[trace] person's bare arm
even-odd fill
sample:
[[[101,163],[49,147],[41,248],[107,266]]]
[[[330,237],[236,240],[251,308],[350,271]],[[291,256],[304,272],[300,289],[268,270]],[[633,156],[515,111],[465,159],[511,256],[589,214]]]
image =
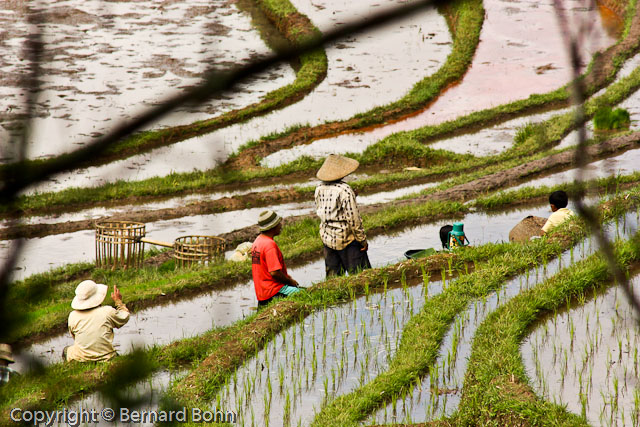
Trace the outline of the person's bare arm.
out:
[[[119,328],[128,322],[130,316],[130,312],[122,300],[122,296],[119,290],[115,284],[114,289],[111,295],[111,297],[115,303],[116,307],[116,311],[110,318],[111,322],[114,327]]]
[[[299,287],[299,283],[290,276],[279,269],[272,272],[269,272],[273,279],[281,283],[295,287]]]

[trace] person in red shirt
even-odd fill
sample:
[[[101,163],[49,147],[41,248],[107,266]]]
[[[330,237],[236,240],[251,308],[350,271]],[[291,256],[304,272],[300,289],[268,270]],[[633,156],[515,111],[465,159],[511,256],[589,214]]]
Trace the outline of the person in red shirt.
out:
[[[275,298],[285,297],[300,290],[298,282],[288,275],[282,253],[273,238],[281,233],[282,227],[282,218],[275,212],[271,210],[261,212],[258,222],[260,234],[254,242],[251,249],[252,263],[252,275],[259,308],[267,304]]]

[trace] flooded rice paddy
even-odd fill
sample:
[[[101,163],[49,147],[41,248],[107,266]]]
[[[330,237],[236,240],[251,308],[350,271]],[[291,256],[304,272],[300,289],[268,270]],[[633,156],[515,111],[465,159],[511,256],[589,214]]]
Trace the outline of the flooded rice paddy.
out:
[[[172,371],[159,371],[144,380],[127,387],[120,391],[119,397],[132,403],[131,407],[135,408],[154,409],[158,407],[162,401],[163,395],[171,383],[178,381],[187,373],[183,371],[174,372]],[[98,392],[91,394],[79,401],[71,404],[70,410],[74,410],[79,412],[83,410],[88,411],[94,410],[99,413],[106,408],[115,408],[114,402],[109,402]],[[83,423],[82,426],[93,427],[106,427],[131,426],[132,422],[107,422],[98,417],[101,421],[94,423]],[[152,422],[136,422],[137,426],[151,427],[156,424]],[[54,424],[60,427],[69,427],[66,423]]]
[[[3,99],[0,117],[0,140],[7,141],[11,130],[23,115],[24,88],[20,87],[21,76],[26,70],[23,47],[27,35],[35,30],[26,20],[28,6],[40,21],[36,28],[41,31],[46,48],[34,122],[31,126],[27,156],[31,158],[42,158],[70,151],[89,142],[123,120],[133,119],[147,108],[199,82],[204,72],[210,67],[222,70],[250,61],[270,53],[270,49],[261,38],[260,32],[253,26],[251,16],[239,9],[236,3],[221,0],[180,2],[169,1],[151,2],[128,1],[106,2],[100,0],[79,2],[73,1],[44,0],[35,2],[5,2],[0,5],[0,31],[4,55],[0,60],[0,93]],[[155,127],[190,123],[259,101],[266,93],[292,82],[296,76],[289,64],[282,64],[242,83],[237,90],[196,107],[184,106],[155,125]],[[1,161],[16,161],[14,148],[2,144]]]
[[[317,141],[305,147],[295,147],[290,155],[287,150],[282,150],[264,159],[264,165],[273,166],[287,162],[303,154],[318,158],[334,153],[339,146],[339,153],[361,152],[374,143],[394,133],[412,130],[428,125],[435,125],[464,115],[556,89],[567,83],[571,78],[568,58],[563,47],[563,36],[557,25],[553,1],[538,2],[490,0],[482,3],[486,13],[479,44],[472,64],[460,83],[448,89],[421,113],[399,121],[362,132],[346,134]],[[589,23],[588,42],[581,46],[587,49],[586,57],[614,43],[616,38],[608,35],[602,24],[598,9],[590,7],[591,3],[578,0],[569,2],[571,8],[567,12],[574,21]],[[509,90],[493,90],[498,87]]]
[[[537,394],[545,399],[567,407],[568,411],[585,416],[591,425],[614,426],[636,426],[640,424],[640,385],[638,381],[640,334],[638,315],[631,306],[620,286],[613,285],[606,292],[580,298],[568,309],[557,312],[544,318],[521,345],[522,357],[533,387]],[[640,275],[635,275],[630,279],[636,296],[640,288]]]
[[[396,23],[392,30],[384,31],[380,29],[354,35],[326,47],[329,67],[327,78],[301,101],[266,115],[201,136],[104,166],[84,169],[58,177],[30,191],[55,191],[74,186],[94,186],[119,179],[136,180],[165,175],[171,172],[185,172],[210,169],[233,153],[243,144],[274,132],[280,132],[296,124],[318,124],[328,120],[346,119],[356,114],[396,100],[409,90],[413,84],[436,71],[444,62],[450,50],[450,37],[445,20],[435,9],[424,10]],[[380,7],[398,4],[395,0],[378,1],[369,3],[325,0],[313,3],[315,10],[335,10],[338,22],[346,21],[355,8],[362,17],[376,12]],[[335,108],[338,99],[341,108]]]
[[[588,238],[565,252],[559,257],[536,267],[510,280],[497,292],[491,294],[485,299],[471,303],[466,310],[457,316],[444,339],[437,358],[430,375],[423,378],[420,384],[413,389],[405,398],[394,401],[374,414],[369,421],[377,424],[398,423],[412,423],[423,422],[449,416],[458,408],[472,344],[477,328],[491,312],[520,293],[548,279],[563,269],[592,255],[599,248],[594,239]],[[608,224],[605,230],[609,239],[627,239],[638,230],[639,212],[630,212],[621,219]],[[544,360],[541,364],[549,371],[557,369],[557,365],[553,367]],[[549,376],[539,375],[547,383]]]
[[[335,396],[346,393],[367,383],[386,369],[396,350],[404,327],[413,314],[420,310],[427,296],[439,293],[443,287],[440,281],[411,287],[405,286],[382,293],[362,297],[350,302],[315,313],[281,333],[253,358],[236,371],[227,385],[221,389],[211,406],[238,409],[238,425],[249,426],[290,425],[308,425],[322,405]]]

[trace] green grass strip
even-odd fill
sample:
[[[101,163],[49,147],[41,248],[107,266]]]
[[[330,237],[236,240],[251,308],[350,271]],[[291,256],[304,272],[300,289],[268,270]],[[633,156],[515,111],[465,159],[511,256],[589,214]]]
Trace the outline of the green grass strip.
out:
[[[588,425],[585,419],[569,412],[564,407],[545,401],[533,393],[521,358],[520,345],[531,325],[542,316],[561,308],[569,301],[594,289],[614,285],[607,263],[599,253],[562,271],[552,278],[517,296],[491,313],[479,327],[474,340],[464,385],[463,394],[458,413],[453,416],[453,423],[457,425],[479,424],[500,426],[505,425]],[[624,268],[640,259],[640,239],[636,238],[616,245],[616,257],[620,266]]]

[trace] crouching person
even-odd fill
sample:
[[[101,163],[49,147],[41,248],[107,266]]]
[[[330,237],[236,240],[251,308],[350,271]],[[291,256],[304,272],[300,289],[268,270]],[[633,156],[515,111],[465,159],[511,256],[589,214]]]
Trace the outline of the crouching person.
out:
[[[9,367],[8,365],[15,362],[12,356],[12,351],[11,346],[7,344],[1,343],[0,346],[0,386],[9,382],[11,378],[19,375],[18,372]]]
[[[282,253],[274,239],[282,230],[281,217],[275,212],[271,210],[261,212],[258,222],[260,234],[254,242],[251,249],[252,263],[252,275],[259,308],[267,304],[275,298],[285,297],[299,291],[298,282],[288,275]]]
[[[115,303],[116,308],[106,305],[101,305],[106,295],[108,288],[105,284],[97,284],[91,280],[85,280],[78,285],[75,291],[75,296],[71,304],[73,310],[68,317],[68,325],[69,331],[74,340],[74,344],[64,349],[63,358],[68,361],[107,361],[118,354],[113,346],[113,329],[122,327],[128,322],[130,314],[122,299],[119,289],[114,285],[111,296]]]

